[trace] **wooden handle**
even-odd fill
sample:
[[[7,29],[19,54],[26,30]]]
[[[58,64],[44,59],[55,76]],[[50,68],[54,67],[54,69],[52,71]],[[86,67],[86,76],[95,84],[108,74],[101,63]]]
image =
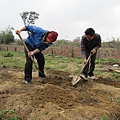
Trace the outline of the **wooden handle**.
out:
[[[18,34],[18,35],[24,46],[27,52],[29,53],[29,50],[26,45],[20,34]],[[31,58],[35,66],[39,73],[40,72],[42,74],[43,74],[38,68],[35,61],[34,60],[33,56],[31,56]]]

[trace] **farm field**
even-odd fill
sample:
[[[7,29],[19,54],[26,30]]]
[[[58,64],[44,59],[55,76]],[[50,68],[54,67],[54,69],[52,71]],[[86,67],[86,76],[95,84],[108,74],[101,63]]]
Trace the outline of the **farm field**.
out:
[[[74,76],[78,75],[80,70],[82,66],[82,59],[79,57],[73,58],[69,58],[62,56],[54,56],[51,54],[45,55],[46,62],[45,67],[45,72],[48,78],[44,79],[38,78],[38,74],[37,70],[33,67],[33,78],[32,80],[33,84],[23,84],[24,72],[23,74],[24,68],[25,59],[23,53],[11,52],[6,52],[0,51],[0,110],[0,119],[2,120],[11,118],[11,120],[120,120],[120,73],[113,72],[108,69],[115,69],[120,70],[120,67],[113,67],[114,63],[115,64],[119,62],[112,59],[105,60],[103,59],[96,60],[96,65],[95,72],[96,80],[90,80],[87,82],[80,80],[79,83],[74,86],[72,86],[71,82]]]

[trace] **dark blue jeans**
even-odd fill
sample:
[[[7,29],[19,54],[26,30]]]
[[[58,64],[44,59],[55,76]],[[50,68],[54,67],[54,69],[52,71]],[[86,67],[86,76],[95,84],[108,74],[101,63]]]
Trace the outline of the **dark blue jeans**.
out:
[[[90,62],[88,62],[88,63],[85,67],[83,71],[83,75],[84,73],[85,77],[87,77],[89,76],[87,75],[92,76],[94,75],[93,71],[94,72],[95,65],[96,55],[98,53],[94,53],[91,57]],[[86,58],[88,58],[90,54],[90,51],[86,51]]]
[[[25,73],[24,79],[27,81],[31,81],[32,79],[32,68],[33,62],[29,56],[28,55],[27,51],[25,50],[26,61],[24,71],[24,75]],[[40,52],[35,54],[34,53],[35,58],[37,61],[39,70],[44,74],[44,69],[45,61],[44,54],[43,56],[42,52]],[[28,44],[26,44],[26,45],[29,50],[29,51],[33,51],[34,49]],[[40,75],[40,73],[37,74]]]

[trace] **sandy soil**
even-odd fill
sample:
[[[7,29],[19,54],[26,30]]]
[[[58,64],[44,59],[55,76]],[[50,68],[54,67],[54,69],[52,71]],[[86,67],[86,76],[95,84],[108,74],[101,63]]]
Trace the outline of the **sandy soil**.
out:
[[[37,73],[37,71],[33,72],[33,81],[32,79],[33,84],[23,84],[23,70],[19,69],[1,69],[0,72],[0,109],[7,110],[15,110],[18,118],[22,120],[106,120],[108,119],[105,119],[105,115],[109,120],[120,120],[120,106],[117,102],[117,100],[120,100],[120,83],[119,83],[115,80],[105,77],[107,78],[99,77],[98,75],[98,79],[94,80],[90,80],[87,82],[85,82],[81,80],[77,85],[73,86],[71,85],[71,81],[73,78],[70,73],[65,72],[61,71],[55,71],[47,70],[46,73],[48,77],[45,79],[38,78]]]

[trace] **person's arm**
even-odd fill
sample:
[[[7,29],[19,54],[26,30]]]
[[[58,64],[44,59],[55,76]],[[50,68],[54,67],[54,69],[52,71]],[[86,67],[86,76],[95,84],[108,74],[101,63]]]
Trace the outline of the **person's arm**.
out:
[[[26,31],[26,27],[24,25],[24,27],[20,29],[15,31],[17,35],[21,33],[21,31]]]
[[[40,52],[40,50],[38,48],[36,49],[35,50],[28,53],[29,58],[30,57],[35,54]]]
[[[98,42],[96,46],[97,47],[94,47],[91,51],[93,54],[97,52],[97,51],[101,46],[101,38],[99,34],[98,38],[99,37],[97,40]]]
[[[101,46],[101,38],[99,34],[98,38],[99,37],[97,41],[98,41],[98,42],[95,48],[94,49],[98,50]]]
[[[81,56],[82,54],[84,64],[87,64],[87,61],[85,51],[85,45],[83,41],[83,37],[81,40]]]
[[[83,41],[83,39],[81,39],[81,54],[84,59],[86,59],[85,49],[85,45]]]

